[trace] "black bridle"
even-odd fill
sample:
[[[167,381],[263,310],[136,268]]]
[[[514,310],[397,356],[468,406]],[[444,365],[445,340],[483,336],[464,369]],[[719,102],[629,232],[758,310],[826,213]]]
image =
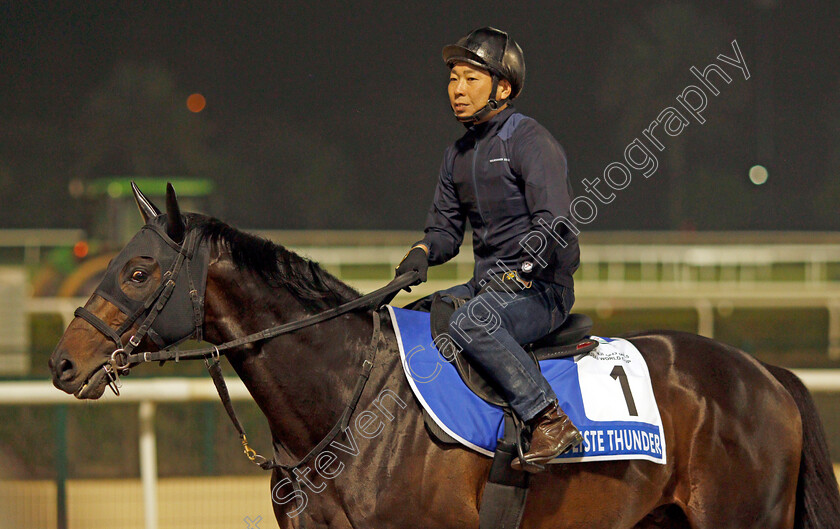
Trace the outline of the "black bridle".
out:
[[[199,240],[194,231],[186,233],[183,243],[171,249],[178,253],[171,268],[162,275],[160,285],[133,312],[109,296],[109,301],[116,304],[120,310],[126,313],[127,317],[117,329],[112,329],[107,323],[84,307],[80,307],[75,310],[74,315],[83,319],[115,343],[116,347],[103,367],[110,387],[119,397],[119,376],[128,374],[131,366],[142,361],[143,353],[133,353],[147,335],[161,348],[170,347],[177,344],[165,344],[160,336],[151,329],[160,312],[165,308],[175,289],[180,272],[185,268],[189,271],[189,264],[197,255],[196,248]],[[193,316],[191,333],[177,342],[188,338],[203,339],[203,297],[195,287],[192,276],[189,277],[190,285],[189,296],[193,306],[191,312]],[[122,337],[145,313],[145,317],[135,333],[123,344]],[[171,245],[171,241],[158,225],[147,224],[146,228],[156,231],[164,241]],[[99,288],[96,293],[103,294]],[[206,259],[206,255],[200,256]]]
[[[401,275],[382,288],[349,302],[302,319],[270,328],[211,347],[181,351],[173,347],[190,336],[201,340],[203,325],[203,292],[199,293],[193,285],[194,281],[189,271],[191,262],[200,254],[200,258],[209,259],[207,252],[196,252],[199,241],[194,230],[188,230],[181,244],[173,243],[157,225],[146,224],[158,233],[177,255],[173,264],[162,276],[160,285],[132,313],[117,306],[129,316],[117,329],[113,329],[99,317],[83,307],[76,308],[75,315],[83,319],[115,343],[116,347],[103,367],[109,387],[119,396],[120,377],[128,374],[132,366],[143,363],[203,359],[226,410],[239,434],[246,456],[265,470],[281,468],[289,472],[305,464],[319,453],[347,427],[368,379],[378,347],[383,338],[380,326],[379,309],[390,301],[401,289],[419,282],[419,273],[413,272]],[[341,416],[327,435],[305,456],[293,465],[279,464],[275,445],[275,455],[270,461],[249,447],[246,435],[234,411],[219,363],[222,352],[247,344],[272,338],[320,323],[349,312],[363,309],[372,311],[373,334],[368,352],[362,364],[354,391]],[[177,284],[180,272],[185,269],[190,277],[189,296],[193,306],[190,312],[194,317],[192,334],[172,344],[162,344],[152,331],[152,326],[171,298]],[[162,348],[158,351],[146,352],[133,352],[147,335]],[[144,314],[145,316],[136,332],[123,344],[122,337]]]

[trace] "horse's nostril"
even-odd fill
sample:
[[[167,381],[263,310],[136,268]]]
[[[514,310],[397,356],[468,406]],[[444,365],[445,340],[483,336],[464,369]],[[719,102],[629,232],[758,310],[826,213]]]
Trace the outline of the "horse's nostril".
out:
[[[59,377],[61,381],[68,381],[72,379],[74,375],[74,368],[73,364],[70,360],[66,359],[62,359],[58,365],[58,371]]]

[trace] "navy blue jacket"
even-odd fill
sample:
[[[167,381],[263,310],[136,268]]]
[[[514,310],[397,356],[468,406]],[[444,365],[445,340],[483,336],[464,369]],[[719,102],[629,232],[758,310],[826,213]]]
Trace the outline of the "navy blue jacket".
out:
[[[565,152],[549,132],[534,120],[508,107],[487,122],[471,126],[465,135],[446,150],[441,168],[433,202],[428,212],[423,243],[429,247],[429,263],[433,265],[444,263],[456,255],[463,240],[466,220],[472,225],[475,263],[473,280],[479,284],[491,274],[517,270],[522,261],[531,261],[535,264],[533,278],[556,283],[573,289],[572,275],[579,265],[579,250],[577,236],[567,227],[571,220],[569,209],[573,195],[568,177]],[[528,253],[520,242],[525,240],[532,250]]]

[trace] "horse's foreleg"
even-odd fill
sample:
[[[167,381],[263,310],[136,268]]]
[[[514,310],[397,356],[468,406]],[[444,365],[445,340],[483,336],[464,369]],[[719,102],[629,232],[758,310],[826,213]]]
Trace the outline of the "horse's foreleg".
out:
[[[292,487],[286,485],[284,481],[284,477],[278,469],[273,469],[270,482],[271,486],[271,492],[270,490],[273,510],[279,529],[292,529],[297,527],[294,517],[287,516],[292,510],[285,500],[293,500],[294,497],[287,497],[294,494]]]
[[[658,508],[650,513],[636,525],[632,529],[692,529],[684,512],[678,505],[670,504]]]

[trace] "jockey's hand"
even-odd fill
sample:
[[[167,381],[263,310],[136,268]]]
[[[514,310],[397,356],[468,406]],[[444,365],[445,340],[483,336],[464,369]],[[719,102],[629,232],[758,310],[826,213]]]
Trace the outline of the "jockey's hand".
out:
[[[427,251],[424,245],[418,245],[413,247],[404,257],[396,269],[395,278],[411,271],[417,271],[419,274],[419,280],[412,285],[416,285],[427,280],[427,273],[429,265]],[[411,290],[406,288],[409,292]]]

